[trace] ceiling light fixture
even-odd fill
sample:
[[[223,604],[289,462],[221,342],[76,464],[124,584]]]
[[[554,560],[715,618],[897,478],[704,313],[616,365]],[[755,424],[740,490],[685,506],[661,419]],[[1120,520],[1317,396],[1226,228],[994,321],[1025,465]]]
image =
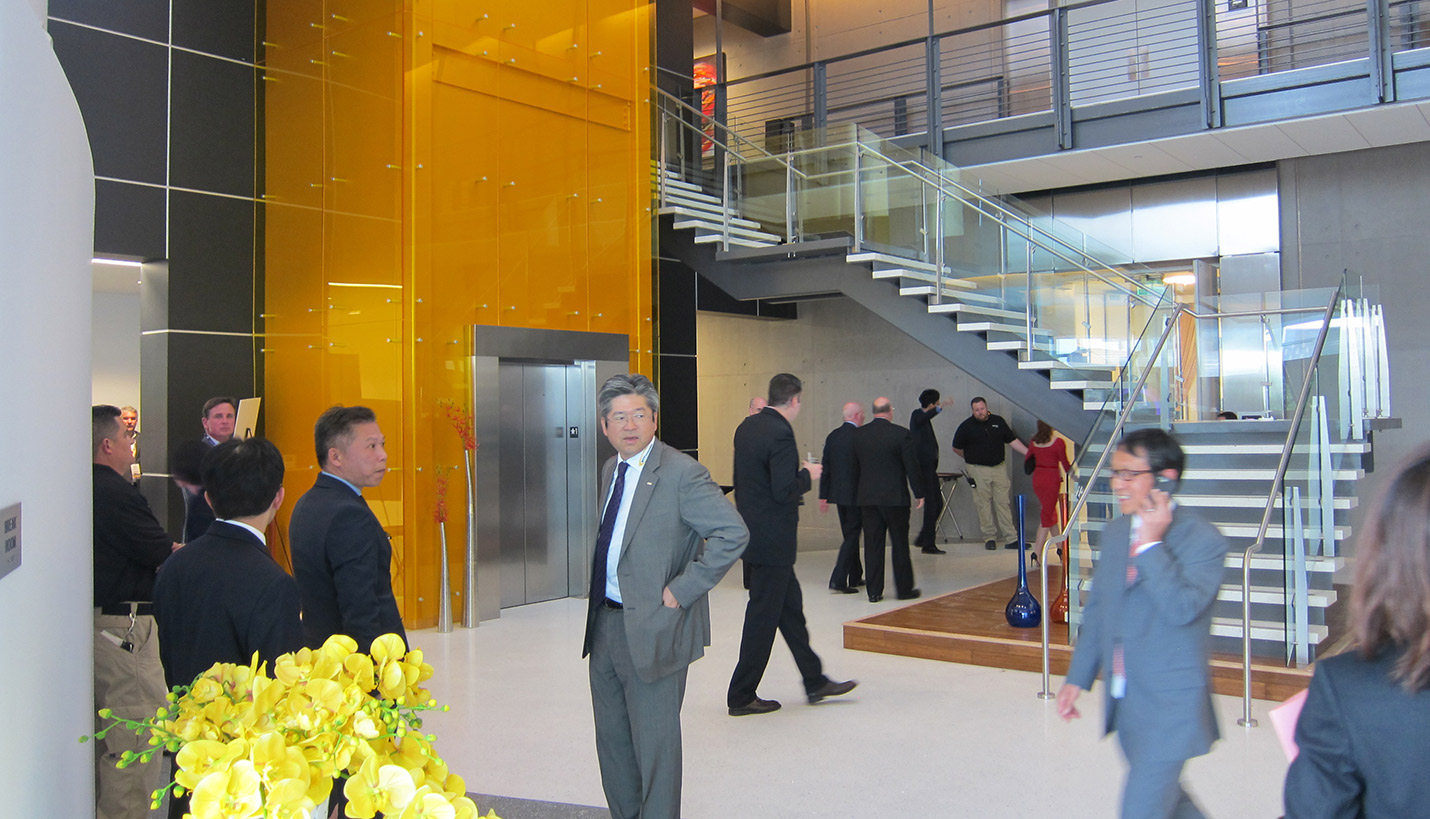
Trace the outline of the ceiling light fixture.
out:
[[[139,261],[103,258],[97,257],[92,259],[92,264],[96,264],[112,266],[129,267],[137,268],[142,267],[143,263]]]
[[[1196,281],[1195,275],[1190,272],[1177,272],[1163,275],[1162,280],[1163,284],[1175,286],[1194,285]]]

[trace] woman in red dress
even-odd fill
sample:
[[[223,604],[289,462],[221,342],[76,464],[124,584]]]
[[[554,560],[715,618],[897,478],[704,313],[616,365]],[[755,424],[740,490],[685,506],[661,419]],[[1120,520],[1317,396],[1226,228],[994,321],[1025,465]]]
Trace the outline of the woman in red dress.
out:
[[[1070,467],[1070,455],[1065,439],[1054,434],[1054,430],[1044,421],[1038,419],[1036,431],[1027,454],[1035,459],[1035,467],[1031,478],[1034,491],[1040,503],[1040,527],[1031,553],[1035,561],[1043,545],[1055,530],[1059,530],[1065,525],[1066,501],[1064,490],[1064,475]]]

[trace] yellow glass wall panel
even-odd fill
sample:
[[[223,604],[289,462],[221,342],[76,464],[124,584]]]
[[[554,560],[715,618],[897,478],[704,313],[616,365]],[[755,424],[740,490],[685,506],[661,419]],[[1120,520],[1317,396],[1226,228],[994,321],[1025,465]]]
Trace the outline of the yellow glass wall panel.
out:
[[[651,264],[648,84],[650,6],[633,0],[497,0],[480,6],[461,0],[300,1],[269,9],[267,42],[267,289],[266,428],[286,454],[290,498],[308,489],[315,475],[310,431],[317,414],[332,403],[363,404],[374,408],[387,438],[391,474],[366,495],[394,544],[394,587],[409,627],[432,625],[437,614],[438,541],[434,517],[438,474],[447,479],[448,547],[454,592],[461,592],[466,503],[462,445],[439,401],[469,408],[469,326],[483,324],[629,334],[632,366],[651,373]]]

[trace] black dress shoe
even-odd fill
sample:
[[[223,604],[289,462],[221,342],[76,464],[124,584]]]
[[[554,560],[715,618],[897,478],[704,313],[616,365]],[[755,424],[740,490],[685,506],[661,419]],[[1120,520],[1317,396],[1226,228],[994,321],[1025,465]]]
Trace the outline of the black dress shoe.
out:
[[[899,600],[911,600],[921,597],[921,589],[915,588],[905,593],[900,593],[895,596]]]
[[[843,594],[856,594],[858,590],[849,586],[831,585],[829,587],[831,591]]]
[[[923,547],[921,551],[925,554],[933,554],[938,555],[947,554],[947,551],[932,545]]]
[[[742,706],[728,708],[729,716],[741,716],[771,713],[780,709],[781,705],[778,701],[761,699],[757,695],[753,700]]]
[[[865,585],[865,580],[861,577],[850,582],[849,586],[856,587],[860,587]]]
[[[1004,545],[1004,549],[1015,550],[1020,547],[1020,543],[1016,540],[1015,540]]]
[[[832,681],[827,682],[817,690],[808,693],[807,697],[810,704],[815,704],[829,697],[838,696],[849,693],[857,686],[857,682],[852,680],[841,682]]]
[[[990,540],[985,541],[985,548],[988,550],[997,550],[997,544],[995,540]]]
[[[880,602],[883,598],[883,594],[869,594],[869,603],[876,603]]]

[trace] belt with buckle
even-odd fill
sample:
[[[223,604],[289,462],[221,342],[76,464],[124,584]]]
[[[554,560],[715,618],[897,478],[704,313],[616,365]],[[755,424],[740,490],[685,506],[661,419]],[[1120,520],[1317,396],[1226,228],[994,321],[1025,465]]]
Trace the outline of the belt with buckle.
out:
[[[127,616],[132,613],[137,616],[153,616],[153,604],[149,602],[133,602],[112,604],[98,607],[102,615],[113,616]]]

